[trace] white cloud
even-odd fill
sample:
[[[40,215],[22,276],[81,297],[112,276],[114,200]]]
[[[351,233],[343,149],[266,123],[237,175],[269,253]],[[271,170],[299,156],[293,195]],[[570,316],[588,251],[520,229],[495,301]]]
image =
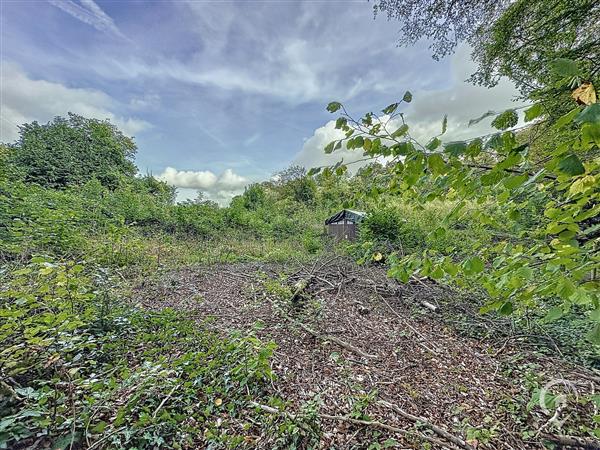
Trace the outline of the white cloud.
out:
[[[181,188],[178,193],[178,199],[179,201],[195,197],[198,190],[203,191],[207,199],[215,201],[221,204],[226,204],[235,196],[243,192],[243,188],[251,182],[248,179],[235,173],[230,169],[226,169],[223,173],[218,176],[210,171],[190,171],[178,170],[172,167],[168,167],[156,178],[176,187]]]
[[[173,186],[184,188],[189,188],[202,190],[214,187],[218,180],[218,177],[210,171],[181,171],[171,167],[167,167],[162,174],[158,176],[158,179],[164,181]]]
[[[70,88],[59,83],[30,79],[18,66],[2,61],[0,77],[1,116],[3,120],[0,123],[0,141],[7,142],[14,141],[18,136],[18,125],[36,120],[40,122],[47,122],[57,115],[66,116],[67,112],[71,112],[91,118],[108,119],[117,126],[127,135],[133,135],[152,126],[147,122],[137,118],[117,115],[111,111],[118,109],[120,105],[112,98],[101,91],[92,89]]]
[[[286,7],[281,5],[226,2],[198,2],[193,0],[176,2],[175,6],[190,25],[188,29],[196,45],[194,51],[183,59],[176,54],[153,52],[150,60],[139,54],[118,58],[110,53],[98,54],[91,63],[96,72],[109,79],[151,79],[198,85],[233,94],[241,93],[268,97],[294,104],[315,101],[323,103],[332,99],[345,101],[363,94],[384,89],[396,91],[399,85],[426,80],[428,75],[414,76],[415,70],[401,70],[396,58],[398,52],[393,41],[382,29],[395,27],[384,21],[374,26],[369,5],[353,5],[341,11],[332,6],[309,2],[304,2]],[[420,51],[415,49],[402,49],[402,57],[409,65]],[[383,88],[382,79],[394,80]],[[381,63],[387,59],[393,60],[391,64]],[[339,17],[331,18],[329,13]]]
[[[160,106],[161,100],[160,96],[157,94],[145,94],[142,96],[130,98],[132,99],[129,102],[129,107],[134,110],[154,110]]]
[[[216,184],[224,188],[234,189],[238,189],[248,184],[248,180],[246,178],[236,174],[230,169],[226,169],[221,175],[218,179]]]
[[[490,125],[491,118],[469,127],[469,120],[480,116],[488,110],[500,111],[525,104],[523,102],[515,104],[512,100],[518,96],[518,90],[507,80],[501,80],[497,87],[490,89],[463,82],[475,69],[469,57],[469,47],[461,47],[452,58],[453,83],[449,88],[434,90],[414,90],[412,103],[404,110],[406,121],[410,127],[410,135],[423,144],[441,132],[443,116],[448,115],[448,130],[441,138],[446,142],[474,138],[494,131]],[[348,150],[343,148],[328,155],[324,153],[324,147],[333,140],[342,138],[344,134],[335,128],[335,123],[332,119],[325,125],[316,129],[313,135],[305,141],[301,150],[294,158],[293,163],[311,167],[334,164],[342,159],[346,163],[363,158],[361,150]],[[388,105],[373,105],[373,109],[382,108]],[[390,132],[395,129],[394,123],[389,125]],[[356,111],[357,115],[363,114],[367,111]],[[389,103],[395,100],[390,98]]]
[[[324,153],[324,148],[330,141],[344,138],[344,132],[335,128],[335,121],[331,120],[325,125],[315,130],[314,134],[305,141],[301,151],[297,154],[292,163],[296,164],[309,168],[318,166],[331,165],[341,160],[346,163],[350,163],[362,158],[362,151],[358,150],[348,150],[344,147],[330,154]]]
[[[91,26],[100,31],[127,39],[118,28],[111,17],[106,14],[93,0],[80,0],[80,4],[70,0],[49,0],[50,4],[54,5],[78,20]]]

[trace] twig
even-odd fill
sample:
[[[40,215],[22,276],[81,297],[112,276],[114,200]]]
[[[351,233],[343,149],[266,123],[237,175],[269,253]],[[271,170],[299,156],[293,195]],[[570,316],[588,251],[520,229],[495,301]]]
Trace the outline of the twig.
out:
[[[591,438],[570,436],[562,435],[558,435],[542,434],[542,437],[547,440],[557,443],[561,446],[566,446],[586,449],[587,450],[600,450],[600,440],[595,439]]]
[[[376,355],[370,354],[365,352],[351,344],[345,342],[338,338],[334,336],[328,335],[323,335],[310,328],[301,322],[295,321],[296,324],[310,334],[319,339],[333,342],[344,348],[361,356],[368,359],[376,359],[380,358]]]
[[[405,430],[388,424],[383,422],[357,419],[344,416],[332,415],[320,413],[316,415],[322,419],[346,422],[354,424],[382,429],[405,436],[416,435],[420,438],[445,448],[449,448],[447,444],[429,436],[423,434],[415,430]],[[293,419],[298,417],[294,414],[285,412],[276,408],[250,401],[249,406],[257,408],[269,413],[280,415]]]
[[[399,318],[401,322],[405,325],[419,337],[424,340],[424,338],[420,332],[406,321],[385,299],[377,290],[377,287],[375,287],[375,291],[379,296],[380,298],[389,309]],[[417,340],[417,344],[432,354],[437,355],[437,352],[430,348],[428,346]]]
[[[154,412],[152,416],[154,418],[155,418],[160,410],[172,395],[175,391],[178,387],[179,389],[180,384],[176,384],[167,395],[161,402]]]
[[[424,425],[438,435],[460,447],[467,450],[475,450],[475,448],[460,438],[433,424],[422,417],[415,416],[401,409],[397,406],[381,399],[377,404],[392,410],[404,418],[416,423]]]

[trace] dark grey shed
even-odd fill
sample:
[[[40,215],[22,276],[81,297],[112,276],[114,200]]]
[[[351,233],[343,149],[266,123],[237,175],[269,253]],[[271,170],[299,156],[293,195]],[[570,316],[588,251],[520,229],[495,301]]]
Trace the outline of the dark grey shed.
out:
[[[325,222],[327,229],[327,234],[333,237],[337,240],[345,239],[348,240],[356,240],[358,224],[365,218],[366,214],[365,212],[352,210],[348,209],[344,209],[335,214],[327,219]]]

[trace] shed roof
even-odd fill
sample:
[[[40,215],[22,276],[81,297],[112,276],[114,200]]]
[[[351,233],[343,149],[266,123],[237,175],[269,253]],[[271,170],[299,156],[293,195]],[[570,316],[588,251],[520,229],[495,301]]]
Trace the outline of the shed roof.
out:
[[[343,209],[326,220],[325,223],[327,225],[346,219],[351,221],[355,223],[358,223],[362,221],[366,215],[365,212],[347,209]]]

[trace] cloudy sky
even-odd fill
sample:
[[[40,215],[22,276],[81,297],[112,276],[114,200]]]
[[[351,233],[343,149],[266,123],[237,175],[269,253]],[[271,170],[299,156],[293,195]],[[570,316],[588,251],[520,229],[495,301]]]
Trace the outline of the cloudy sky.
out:
[[[135,137],[138,147],[137,164],[142,173],[151,173],[179,187],[180,198],[193,197],[198,189],[205,191],[210,198],[225,202],[250,182],[263,180],[294,162],[310,167],[330,161],[321,150],[335,135],[331,115],[324,110],[330,100],[342,101],[357,115],[384,107],[402,97],[406,89],[413,92],[413,102],[405,111],[415,135],[424,138],[438,132],[443,114],[449,114],[449,140],[487,131],[485,123],[466,129],[467,121],[491,109],[501,110],[511,105],[516,92],[507,82],[490,91],[463,83],[473,69],[467,48],[462,48],[453,56],[438,63],[431,58],[425,42],[410,48],[398,48],[395,44],[401,24],[372,16],[372,4],[366,0],[324,1],[253,0],[227,1],[108,1],[80,0],[18,1],[2,0],[0,43],[0,92],[1,98],[0,141],[13,142],[18,134],[17,124],[35,120],[44,122],[70,111],[90,117],[110,119],[126,133]],[[335,156],[351,159],[357,156],[346,152]]]

